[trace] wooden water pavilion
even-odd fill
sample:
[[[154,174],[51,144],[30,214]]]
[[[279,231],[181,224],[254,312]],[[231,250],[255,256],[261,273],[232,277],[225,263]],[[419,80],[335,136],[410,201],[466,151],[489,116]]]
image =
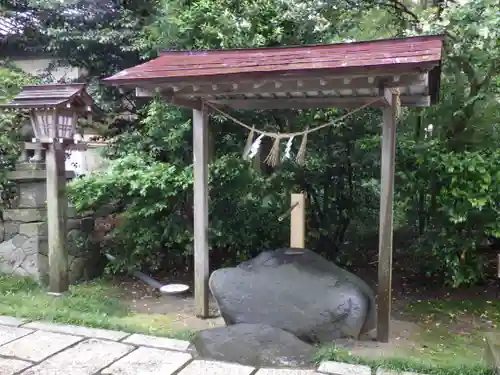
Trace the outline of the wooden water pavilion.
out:
[[[369,104],[381,108],[383,114],[381,168],[380,224],[378,268],[377,339],[383,343],[389,340],[391,306],[393,215],[393,198],[397,111],[399,105],[409,107],[427,107],[439,101],[439,93],[443,36],[422,36],[418,37],[322,45],[311,45],[271,48],[164,52],[157,58],[145,63],[122,71],[103,81],[118,87],[135,88],[138,95],[149,96],[160,94],[166,102],[193,110],[194,190],[194,224],[195,296],[196,312],[199,317],[208,317],[209,288],[208,191],[208,116],[210,107],[252,110],[326,108],[354,108]]]

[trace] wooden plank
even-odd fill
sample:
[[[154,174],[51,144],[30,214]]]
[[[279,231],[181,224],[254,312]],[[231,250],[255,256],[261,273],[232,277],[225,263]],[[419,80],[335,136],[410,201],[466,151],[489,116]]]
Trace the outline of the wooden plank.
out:
[[[78,150],[83,151],[87,150],[88,146],[88,142],[82,141],[77,142],[77,141],[70,139],[63,139],[55,140],[51,138],[33,138],[33,142],[24,142],[23,147],[26,150],[45,150],[47,144],[58,143],[64,145],[65,150],[71,149],[72,150]]]
[[[500,252],[498,253],[497,254],[497,278],[499,278],[500,280]]]
[[[68,254],[66,244],[66,225],[67,203],[65,187],[66,183],[65,168],[65,158],[63,146],[57,143],[53,143],[47,147],[46,155],[47,191],[47,214],[48,236],[49,288],[49,292],[54,293],[62,293],[68,290],[69,285],[68,268]]]
[[[292,108],[297,109],[320,108],[355,108],[368,103],[376,99],[381,100],[370,105],[376,107],[383,108],[388,106],[386,100],[381,96],[349,96],[339,97],[332,96],[324,97],[309,97],[287,98],[237,99],[221,99],[207,98],[208,102],[218,105],[228,106],[233,108],[250,110],[251,109],[258,109],[262,110],[269,109],[283,109]],[[412,96],[401,95],[401,105],[408,107],[428,107],[430,104],[430,97],[426,96],[410,95]]]
[[[258,99],[237,99],[209,100],[210,103],[221,105],[226,105],[233,108],[242,109],[258,109],[262,110],[269,109],[283,109],[292,108],[297,109],[320,108],[355,108],[368,103],[376,99],[380,100],[371,104],[372,107],[380,107],[385,105],[382,98],[378,96],[366,96],[360,97],[350,96],[348,97],[316,97],[306,98],[306,97],[283,99],[266,98]]]
[[[291,207],[297,204],[291,212],[290,243],[290,248],[305,248],[305,198],[304,194],[291,194]]]
[[[201,100],[195,99],[187,99],[181,98],[171,97],[166,99],[168,102],[174,105],[188,109],[201,110],[201,109],[203,105]]]
[[[203,106],[202,100],[198,99],[191,99],[175,97],[172,92],[167,90],[163,90],[161,93],[163,99],[171,104],[182,107],[187,109],[191,109],[201,111]]]
[[[26,150],[44,150],[46,149],[45,145],[41,144],[42,143],[24,142],[23,147]]]
[[[209,318],[209,291],[208,287],[209,269],[208,219],[208,143],[209,139],[208,132],[208,112],[205,106],[200,110],[193,110],[193,143],[194,165],[194,248],[195,296],[195,311],[197,316],[201,318]]]
[[[163,90],[159,87],[151,88],[139,87],[135,87],[135,96],[139,98],[149,98],[154,97],[158,92],[162,96],[164,100],[170,103],[184,108],[189,109],[201,110],[201,101],[197,99],[191,99],[173,96],[172,92],[170,87],[164,88]]]
[[[393,221],[393,202],[394,180],[395,156],[396,134],[396,115],[397,97],[393,94],[391,98],[391,107],[383,109],[383,122],[381,160],[380,216],[378,274],[378,286],[377,337],[379,342],[388,342],[390,329],[392,285],[392,263]]]
[[[391,106],[393,95],[392,89],[388,88],[389,87],[385,87],[380,89],[380,96],[382,96],[387,106]]]
[[[154,97],[156,93],[155,91],[151,89],[147,89],[139,87],[136,87],[135,90],[135,96],[141,98],[149,98]]]

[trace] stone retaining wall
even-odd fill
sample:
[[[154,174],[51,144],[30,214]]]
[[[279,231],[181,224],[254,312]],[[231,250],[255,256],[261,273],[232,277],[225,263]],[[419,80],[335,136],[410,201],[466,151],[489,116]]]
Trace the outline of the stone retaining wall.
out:
[[[27,163],[18,163],[17,169],[9,174],[8,178],[16,183],[17,192],[16,197],[10,208],[2,211],[2,221],[0,221],[0,273],[31,277],[45,284],[48,282],[48,235],[46,219],[46,191],[45,166],[43,162],[37,162]],[[96,246],[94,236],[94,218],[78,216],[73,208],[69,207],[67,214],[67,243],[69,255],[70,282],[73,283],[94,278],[102,273],[102,260],[98,246]],[[66,172],[68,181],[75,176],[72,172]]]

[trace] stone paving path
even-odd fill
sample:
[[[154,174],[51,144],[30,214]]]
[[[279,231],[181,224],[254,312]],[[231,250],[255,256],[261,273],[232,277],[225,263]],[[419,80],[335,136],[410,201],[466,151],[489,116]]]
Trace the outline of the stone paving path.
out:
[[[192,349],[189,342],[166,338],[134,334],[124,332],[48,323],[37,321],[33,322],[0,315],[0,375],[187,375],[320,375],[324,374],[343,375],[373,375],[370,367],[332,362],[324,362],[316,369],[309,370],[256,368],[235,364],[197,359],[195,353]],[[374,375],[398,375],[395,373],[378,369]]]

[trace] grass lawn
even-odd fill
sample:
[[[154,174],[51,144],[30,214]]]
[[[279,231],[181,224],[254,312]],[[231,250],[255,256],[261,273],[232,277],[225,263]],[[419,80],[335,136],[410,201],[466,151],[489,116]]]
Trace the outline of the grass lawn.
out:
[[[370,365],[373,368],[382,367],[390,369],[405,371],[412,371],[432,375],[493,375],[494,371],[487,368],[483,361],[485,346],[484,332],[491,331],[500,333],[497,329],[500,325],[500,301],[477,298],[473,300],[429,300],[410,303],[405,308],[402,315],[422,327],[418,335],[410,336],[410,340],[418,345],[407,350],[404,359],[399,358],[375,359],[364,356],[355,355],[344,348],[329,346],[322,347],[317,354],[316,361],[327,360],[333,360]]]
[[[477,298],[469,300],[432,300],[415,302],[406,306],[406,314],[419,317],[420,322],[426,329],[421,340],[429,344],[422,354],[423,358],[439,364],[454,363],[462,365],[478,363],[483,360],[485,345],[485,332],[490,331],[500,333],[497,327],[500,327],[500,301],[483,298]]]
[[[32,280],[0,275],[0,315],[7,315],[45,321],[119,330],[185,339],[189,339],[191,333],[187,330],[181,331],[171,329],[171,318],[165,315],[155,314],[140,314],[132,312],[121,304],[119,291],[111,282],[103,280],[72,286],[68,294],[63,297],[54,297],[47,294],[45,290]]]
[[[479,327],[485,324],[489,324],[492,328],[496,328],[500,323],[500,301],[496,300],[478,299],[472,300],[431,300],[411,303],[406,306],[406,312],[412,314],[417,314],[422,317],[426,317],[429,321],[438,319],[446,324],[463,322],[469,324],[475,325]]]
[[[352,355],[348,351],[334,347],[324,347],[318,351],[315,360],[318,362],[329,360],[370,366],[373,369],[381,368],[401,371],[416,372],[420,374],[431,375],[495,375],[494,371],[480,364],[470,364],[468,365],[451,362],[444,364],[437,364],[427,360],[418,357],[394,358],[383,360],[378,360],[368,359]]]

